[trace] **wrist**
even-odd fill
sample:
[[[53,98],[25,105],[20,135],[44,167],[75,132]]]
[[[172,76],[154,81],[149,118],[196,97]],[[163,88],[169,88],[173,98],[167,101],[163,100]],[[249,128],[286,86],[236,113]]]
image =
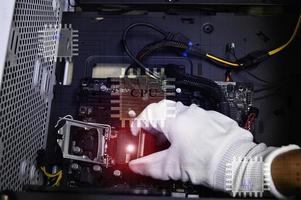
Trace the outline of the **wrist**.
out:
[[[267,167],[268,171],[267,175],[269,180],[270,180],[270,192],[276,197],[280,199],[286,199],[285,195],[287,190],[284,188],[279,180],[279,176],[275,173],[276,169],[275,165],[277,165],[277,160],[279,164],[279,157],[281,160],[281,155],[285,154],[285,153],[293,150],[300,149],[300,147],[296,145],[287,145],[289,146],[285,146],[278,148],[274,151],[269,154],[265,160],[265,163]],[[284,164],[284,163],[280,161],[281,163],[277,166],[280,167],[285,167],[281,170],[282,174],[284,173],[288,173],[291,171],[287,168],[290,166],[288,163]],[[291,179],[287,177],[284,178],[288,179],[287,178],[291,181]],[[283,185],[287,186],[289,185],[285,184]]]
[[[255,143],[247,139],[248,140],[239,140],[232,144],[227,149],[223,154],[222,157],[216,166],[218,166],[217,167],[214,173],[213,187],[218,190],[225,191],[227,190],[226,185],[227,179],[226,174],[227,166],[232,163],[234,159],[239,158],[244,158],[256,145]]]
[[[219,190],[226,191],[230,192],[233,196],[240,195],[257,197],[262,196],[264,192],[269,190],[269,183],[268,179],[266,166],[264,161],[267,156],[277,148],[273,147],[266,147],[266,145],[262,143],[260,144],[255,144],[254,142],[246,141],[237,141],[227,150],[222,159],[216,172],[215,179],[216,183],[214,188]]]

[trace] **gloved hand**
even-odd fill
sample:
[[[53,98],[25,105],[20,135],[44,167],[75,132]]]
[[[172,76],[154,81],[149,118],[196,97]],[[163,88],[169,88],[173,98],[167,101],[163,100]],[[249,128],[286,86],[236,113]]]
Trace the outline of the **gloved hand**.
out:
[[[164,134],[171,144],[168,149],[131,161],[129,164],[130,169],[136,173],[162,180],[182,180],[183,182],[190,181],[194,184],[201,184],[216,189],[226,191],[226,165],[232,162],[234,158],[243,158],[264,157],[274,149],[273,147],[268,148],[263,144],[254,144],[252,134],[248,131],[239,127],[235,121],[215,111],[207,111],[193,104],[189,107],[185,106],[181,103],[167,100],[160,101],[162,102],[150,104],[132,123],[131,130],[133,135],[138,135],[141,128],[154,134]],[[245,165],[237,165],[232,168],[233,172],[237,177],[233,180],[231,188],[236,191],[240,191],[244,176],[245,171],[255,171],[249,175],[254,182],[252,187],[256,187],[257,176],[259,172],[253,170],[256,165],[246,163]],[[254,181],[252,176],[252,175],[256,176]]]

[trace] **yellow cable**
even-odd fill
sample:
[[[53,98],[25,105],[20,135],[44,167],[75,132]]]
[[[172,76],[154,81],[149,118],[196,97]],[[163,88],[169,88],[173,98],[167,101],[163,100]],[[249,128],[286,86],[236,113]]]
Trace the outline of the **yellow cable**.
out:
[[[268,52],[268,55],[271,56],[279,52],[288,46],[293,40],[295,38],[300,27],[301,21],[301,13],[300,15],[294,31],[292,35],[288,41],[283,45],[275,49]],[[219,62],[223,64],[235,67],[240,67],[244,65],[237,63],[228,61],[221,58],[219,58],[213,55],[207,53],[206,56],[212,60]]]
[[[240,64],[228,61],[222,59],[214,56],[207,53],[206,56],[207,57],[211,59],[230,66],[239,67],[243,65],[240,65]]]
[[[279,52],[288,46],[293,40],[296,36],[301,23],[301,15],[300,15],[294,31],[288,42],[287,42],[283,45],[275,49],[268,52],[268,53],[270,56],[275,54]]]
[[[56,181],[53,186],[59,186],[60,182],[61,178],[62,180],[63,173],[61,172],[58,177]]]
[[[44,166],[40,168],[43,173],[49,178],[56,178],[57,176],[56,182],[51,186],[59,186],[59,184],[62,178],[63,174],[62,170],[61,170],[54,174],[51,174],[47,172],[45,167]]]
[[[59,176],[62,172],[61,170],[54,174],[51,174],[47,172],[45,167],[43,167],[45,166],[41,167],[42,172],[48,177],[51,178]]]

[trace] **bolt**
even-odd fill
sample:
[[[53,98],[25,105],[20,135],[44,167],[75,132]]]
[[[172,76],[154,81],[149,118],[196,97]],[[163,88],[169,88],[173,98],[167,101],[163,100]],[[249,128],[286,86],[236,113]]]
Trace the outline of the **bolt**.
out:
[[[120,170],[114,170],[113,173],[113,175],[117,177],[121,176],[121,174],[122,174]]]
[[[134,110],[130,109],[128,112],[129,117],[133,118],[136,117],[136,112]]]
[[[74,146],[73,149],[72,149],[74,154],[81,154],[82,153],[82,149],[80,147],[76,146]]]
[[[101,174],[102,170],[102,169],[100,165],[93,165],[93,170],[96,172],[100,172]]]
[[[97,21],[101,21],[104,20],[104,17],[95,17],[96,22]]]
[[[72,170],[79,170],[80,168],[80,166],[76,163],[72,163],[70,167]]]
[[[202,30],[206,33],[208,33],[208,34],[213,32],[214,30],[214,26],[213,25],[209,23],[205,23],[202,28],[204,29]]]
[[[100,90],[104,92],[108,90],[109,89],[105,86],[107,85],[101,85],[100,88]]]

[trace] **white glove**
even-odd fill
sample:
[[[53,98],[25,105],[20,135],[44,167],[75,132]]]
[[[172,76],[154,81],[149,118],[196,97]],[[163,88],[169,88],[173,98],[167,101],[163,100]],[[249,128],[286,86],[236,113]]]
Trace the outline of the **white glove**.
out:
[[[164,100],[158,103],[150,104],[132,123],[131,130],[133,135],[138,135],[141,128],[149,132],[156,134],[164,134],[172,145],[167,149],[132,161],[128,164],[132,171],[139,174],[163,180],[182,180],[183,182],[190,181],[194,184],[199,184],[211,187],[211,188],[224,191],[226,190],[226,166],[233,161],[234,158],[244,158],[265,157],[276,148],[271,147],[267,148],[264,144],[254,144],[252,134],[248,131],[239,127],[235,121],[217,112],[204,110],[193,104],[189,107],[185,106],[182,103]],[[257,182],[262,179],[258,179],[263,171],[258,172],[258,165],[246,163],[233,166],[232,173],[236,178],[232,179],[231,187],[233,191],[258,190]],[[246,177],[253,182],[246,188],[241,188],[244,182]]]

